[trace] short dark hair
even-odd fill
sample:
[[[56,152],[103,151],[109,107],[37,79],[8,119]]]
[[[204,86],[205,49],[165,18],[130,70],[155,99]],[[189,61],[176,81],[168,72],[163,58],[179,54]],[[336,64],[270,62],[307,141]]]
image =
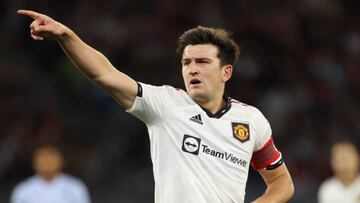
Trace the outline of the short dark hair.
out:
[[[358,152],[358,150],[360,147],[359,143],[359,139],[357,137],[343,136],[336,136],[338,137],[333,137],[330,142],[331,146],[332,147],[333,147],[338,144],[348,144],[352,145]]]
[[[236,43],[231,37],[230,33],[222,29],[213,28],[201,26],[197,27],[186,31],[179,37],[178,41],[177,52],[182,56],[184,50],[186,46],[190,45],[207,44],[211,44],[217,47],[219,51],[218,56],[220,60],[221,66],[229,64],[234,65],[237,61],[239,57],[240,53],[239,47]]]

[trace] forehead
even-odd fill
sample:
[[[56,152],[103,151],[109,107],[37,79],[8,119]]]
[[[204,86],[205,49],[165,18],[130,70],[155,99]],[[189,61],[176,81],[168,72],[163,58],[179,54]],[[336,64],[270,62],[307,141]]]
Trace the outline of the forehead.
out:
[[[184,50],[182,58],[184,59],[187,58],[218,58],[218,48],[215,46],[211,44],[201,44],[197,45],[187,45]]]
[[[334,145],[332,149],[332,153],[335,155],[340,155],[338,154],[342,155],[344,154],[348,155],[351,154],[356,156],[358,155],[357,152],[356,147],[349,143],[341,143]]]
[[[45,157],[47,158],[49,157],[53,158],[54,157],[61,157],[60,152],[57,151],[57,150],[50,148],[45,148],[37,150],[34,154],[34,158],[37,159]]]

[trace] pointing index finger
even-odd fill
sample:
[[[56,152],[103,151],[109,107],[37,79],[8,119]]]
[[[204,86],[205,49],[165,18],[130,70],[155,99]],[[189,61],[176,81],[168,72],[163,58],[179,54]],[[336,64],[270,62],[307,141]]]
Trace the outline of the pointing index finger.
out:
[[[29,10],[18,10],[17,12],[18,14],[28,16],[34,19],[37,19],[42,17],[42,14]]]

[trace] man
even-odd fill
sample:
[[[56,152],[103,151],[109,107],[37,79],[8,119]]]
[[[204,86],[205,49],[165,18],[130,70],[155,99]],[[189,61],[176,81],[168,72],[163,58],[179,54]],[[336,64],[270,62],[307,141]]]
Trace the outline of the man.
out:
[[[180,203],[243,202],[250,161],[256,170],[259,170],[267,185],[267,191],[254,202],[287,202],[293,194],[294,190],[291,178],[279,152],[275,147],[272,140],[270,126],[262,114],[255,108],[224,96],[225,83],[231,78],[233,66],[239,54],[238,46],[228,35],[224,30],[200,27],[187,31],[180,37],[178,49],[182,57],[182,74],[187,92],[168,86],[157,87],[137,82],[128,76],[114,68],[105,56],[87,45],[69,28],[45,15],[31,11],[19,10],[19,14],[31,16],[34,20],[30,26],[30,32],[33,40],[53,39],[57,41],[74,64],[91,80],[109,92],[120,105],[147,125],[151,142],[151,154],[155,183],[155,203]]]
[[[319,203],[360,203],[360,183],[359,166],[360,162],[359,158],[359,154],[356,147],[353,143],[346,141],[336,142],[332,147],[330,163],[334,173],[334,177],[328,179],[322,183],[319,190],[318,197]]]
[[[61,172],[64,162],[61,152],[56,147],[49,145],[38,148],[34,153],[33,158],[33,167],[36,173],[37,174],[27,179],[16,186],[11,196],[11,203],[47,203],[51,202],[66,203],[90,203],[90,198],[87,190],[83,182],[71,176]]]

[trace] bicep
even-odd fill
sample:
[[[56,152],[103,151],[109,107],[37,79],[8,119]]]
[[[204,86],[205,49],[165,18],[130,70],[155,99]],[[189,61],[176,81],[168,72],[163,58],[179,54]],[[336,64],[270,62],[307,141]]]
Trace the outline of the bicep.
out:
[[[110,93],[110,94],[120,105],[126,109],[130,109],[133,104],[138,91],[138,86],[136,81],[127,75],[121,72],[114,68],[113,70],[103,75],[95,81],[98,84]]]

